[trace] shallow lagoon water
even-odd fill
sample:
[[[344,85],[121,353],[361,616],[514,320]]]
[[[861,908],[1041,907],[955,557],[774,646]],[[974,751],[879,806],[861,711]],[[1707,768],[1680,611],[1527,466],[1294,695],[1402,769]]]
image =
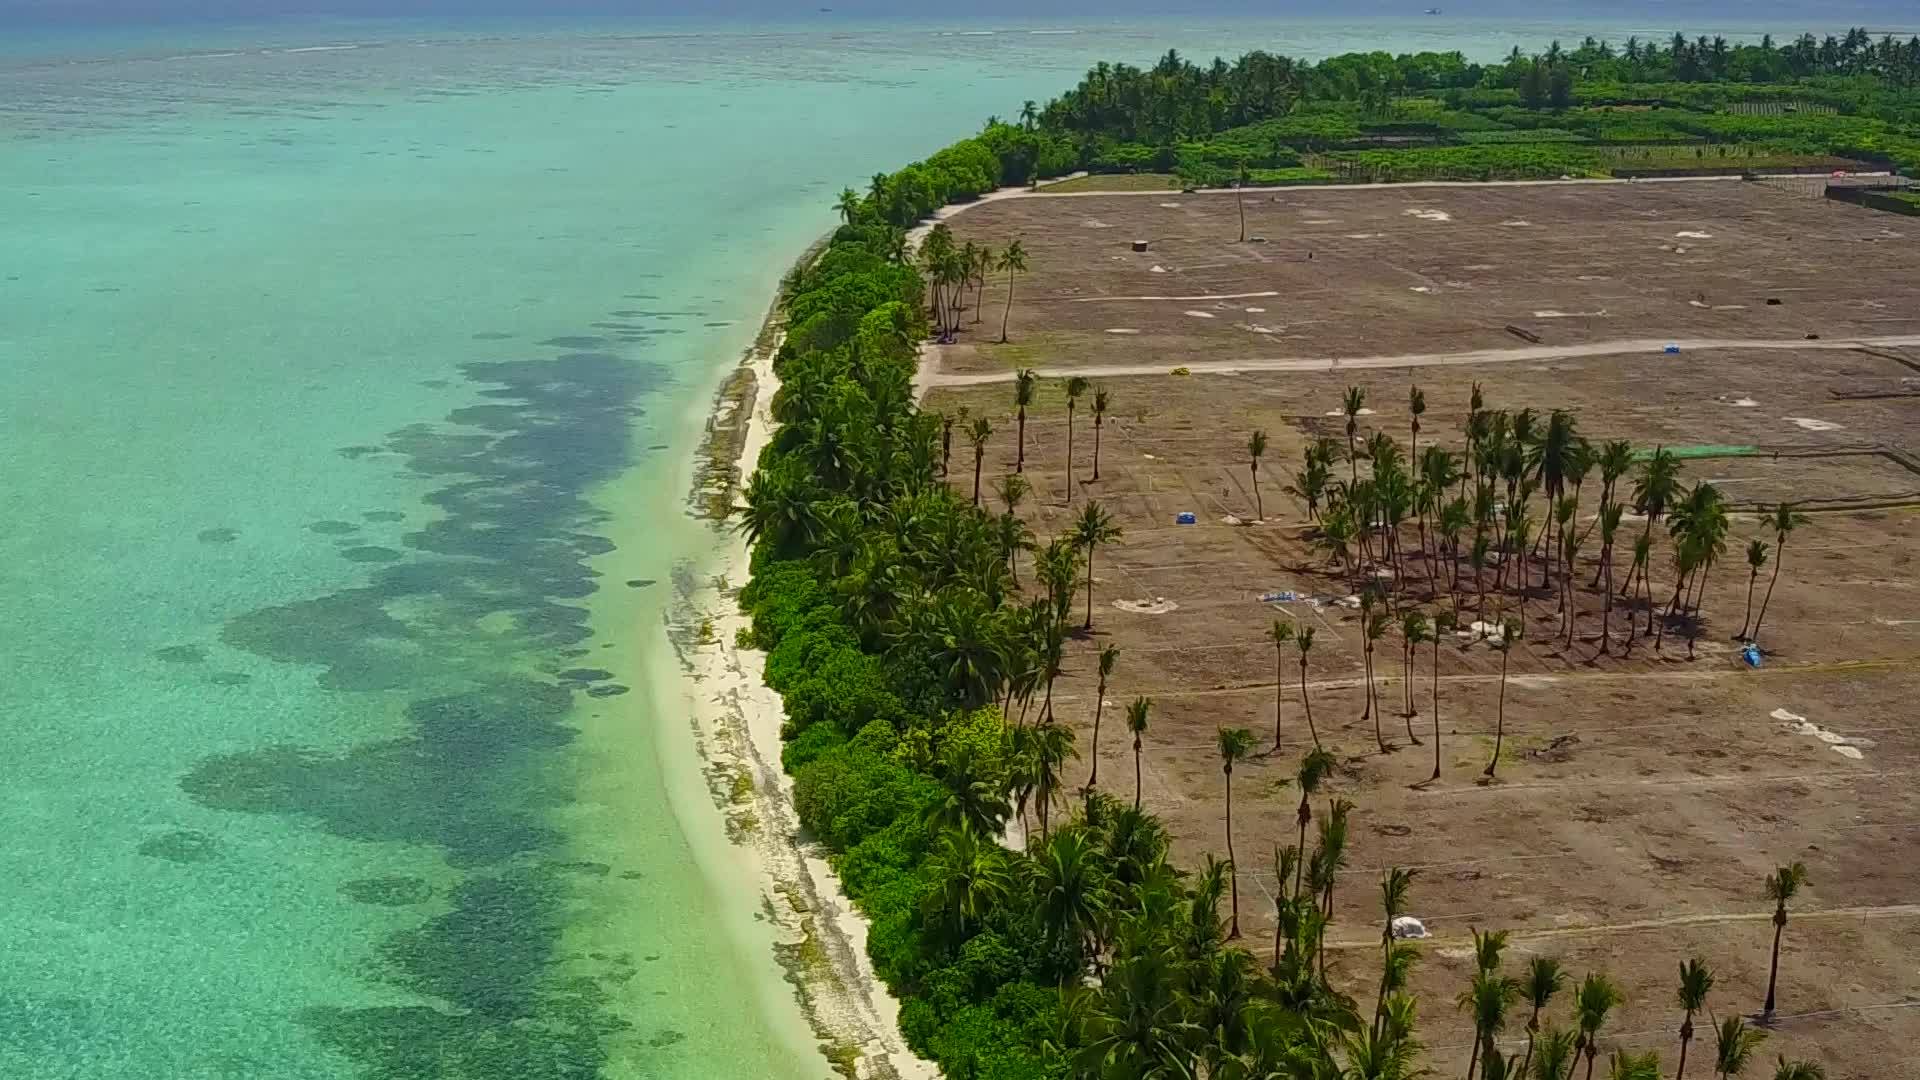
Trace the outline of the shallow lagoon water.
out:
[[[624,23],[339,23],[10,34],[0,57],[0,592],[9,656],[0,702],[9,744],[0,812],[11,872],[0,886],[0,1074],[27,1077],[824,1077],[758,928],[748,881],[728,869],[660,647],[659,618],[675,571],[698,572],[702,532],[680,516],[699,410],[796,252],[828,226],[832,194],[1063,86],[1095,59],[1238,50],[1459,47],[1487,57],[1570,28],[1429,20],[1423,23],[1148,23],[978,27],[901,24],[772,30]]]

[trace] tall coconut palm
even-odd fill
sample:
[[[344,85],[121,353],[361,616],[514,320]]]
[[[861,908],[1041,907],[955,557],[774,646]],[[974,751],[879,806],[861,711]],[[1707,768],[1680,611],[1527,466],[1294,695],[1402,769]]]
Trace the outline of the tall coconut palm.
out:
[[[1684,1013],[1679,1032],[1681,1049],[1675,1080],[1684,1080],[1688,1051],[1694,1035],[1694,1016],[1705,1008],[1707,997],[1714,985],[1714,976],[1699,958],[1692,958],[1680,964],[1679,973],[1680,979],[1676,997]]]
[[[1086,558],[1086,617],[1082,630],[1091,631],[1092,625],[1094,570],[1094,557],[1098,546],[1120,540],[1123,532],[1098,501],[1094,500],[1085,505],[1073,523],[1071,536],[1075,545],[1084,550]]]
[[[1311,737],[1317,750],[1322,747],[1312,718],[1310,698],[1307,679],[1308,659],[1314,641],[1315,627],[1302,627],[1296,632],[1295,641],[1299,656],[1300,683],[1302,692],[1303,706]]]
[[[1788,920],[1787,905],[1809,881],[1807,870],[1803,864],[1796,862],[1789,866],[1779,867],[1765,879],[1765,896],[1775,902],[1775,909],[1772,919],[1775,931],[1772,944],[1768,989],[1762,1013],[1762,1023],[1770,1022],[1775,1012],[1778,964],[1782,935]]]
[[[1383,970],[1376,1003],[1373,1026],[1377,1034],[1385,1012],[1387,998],[1395,990],[1396,974],[1404,976],[1404,971],[1396,972],[1395,939],[1392,924],[1407,910],[1407,898],[1413,881],[1418,874],[1418,870],[1392,867],[1382,876],[1381,891],[1383,909],[1382,944]]]
[[[958,946],[1011,891],[1013,879],[1004,849],[991,839],[982,837],[969,823],[944,832],[928,864],[937,887],[926,896],[926,906],[949,943]]]
[[[1474,1023],[1475,1039],[1466,1076],[1470,1080],[1474,1077],[1483,1054],[1497,1054],[1496,1039],[1505,1026],[1510,1005],[1520,992],[1520,986],[1513,978],[1499,975],[1495,970],[1482,969],[1475,972],[1469,987],[1458,996],[1457,1003],[1460,1009],[1469,1013]]]
[[[1658,1053],[1653,1051],[1638,1055],[1617,1049],[1611,1057],[1608,1080],[1663,1080]]]
[[[996,263],[997,269],[1007,271],[1007,295],[1003,318],[1002,333],[999,341],[1002,345],[1008,342],[1008,324],[1013,300],[1015,275],[1026,272],[1028,268],[1026,253],[1018,239],[1013,239],[1001,253]]]
[[[1073,445],[1075,430],[1075,415],[1078,401],[1087,391],[1090,385],[1086,377],[1074,376],[1066,380],[1065,389],[1068,426],[1066,452],[1065,484],[1067,491],[1067,500],[1069,504],[1073,501],[1074,480],[1073,473]]]
[[[1417,715],[1413,686],[1413,667],[1418,645],[1426,641],[1430,635],[1429,622],[1425,613],[1416,609],[1410,609],[1402,613],[1400,623],[1403,652],[1403,692],[1404,702],[1403,717],[1410,743],[1421,746],[1422,742],[1415,734],[1411,724],[1412,718]]]
[[[1249,464],[1253,491],[1256,497],[1256,520],[1264,520],[1264,511],[1258,478],[1260,461],[1266,450],[1269,441],[1264,430],[1254,430],[1250,436],[1248,444]]]
[[[1100,732],[1108,681],[1116,667],[1121,652],[1116,645],[1109,644],[1103,647],[1099,654],[1097,670],[1096,713],[1092,732],[1091,753],[1092,764],[1088,781],[1086,786],[1089,797],[1096,787],[1100,757]]]
[[[1038,380],[1037,373],[1032,369],[1020,369],[1016,374],[1014,382],[1017,425],[1017,452],[1015,473],[1024,473],[1024,436],[1028,407],[1034,403]]]
[[[1042,839],[1049,835],[1050,811],[1061,786],[1062,771],[1067,762],[1078,756],[1074,743],[1074,733],[1070,727],[1052,722],[1049,714],[1048,721],[1031,730],[1031,736],[1034,753],[1037,811]]]
[[[1624,996],[1616,984],[1603,974],[1590,973],[1582,981],[1576,991],[1575,1002],[1576,1018],[1579,1030],[1578,1044],[1587,1062],[1586,1080],[1591,1080],[1595,1062],[1599,1052],[1597,1042],[1600,1032],[1612,1010],[1624,1002]]]
[[[1602,500],[1598,521],[1601,541],[1600,568],[1596,573],[1604,577],[1603,596],[1603,631],[1598,655],[1608,655],[1610,648],[1610,615],[1613,604],[1612,574],[1614,557],[1614,547],[1624,510],[1623,505]]]
[[[1111,401],[1109,392],[1103,388],[1099,388],[1094,391],[1092,407],[1093,423],[1095,430],[1095,442],[1090,482],[1097,482],[1100,478],[1100,463],[1101,439],[1104,422],[1104,417],[1109,410]]]
[[[1391,748],[1384,741],[1380,720],[1382,711],[1379,707],[1374,663],[1375,643],[1385,636],[1391,617],[1384,609],[1377,609],[1367,602],[1372,593],[1363,593],[1362,627],[1364,638],[1365,696],[1367,703],[1362,719],[1373,718],[1377,746],[1382,753],[1390,752]]]
[[[1278,753],[1281,747],[1282,705],[1285,694],[1284,664],[1287,645],[1295,639],[1295,626],[1291,621],[1275,618],[1267,636],[1274,646],[1276,654],[1276,698],[1273,745],[1270,753]]]
[[[1246,759],[1250,755],[1255,744],[1253,733],[1247,729],[1222,727],[1218,730],[1216,746],[1222,762],[1225,794],[1225,835],[1231,894],[1231,912],[1228,934],[1230,940],[1239,937],[1237,874],[1235,869],[1232,820],[1232,778],[1235,764]]]
[[[1303,756],[1295,779],[1302,794],[1296,815],[1299,832],[1298,850],[1304,852],[1306,830],[1312,820],[1311,799],[1327,776],[1331,774],[1336,762],[1331,754],[1317,746]],[[1296,901],[1300,899],[1301,878],[1300,873],[1306,860],[1302,859],[1296,869],[1294,892]]]
[[[992,434],[992,426],[985,417],[975,417],[966,433],[974,452],[974,466],[972,502],[976,506],[980,505],[981,491],[981,475],[986,445]]]
[[[1735,640],[1746,640],[1753,609],[1753,596],[1758,574],[1767,562],[1770,548],[1766,541],[1757,538],[1750,540],[1745,553],[1750,570],[1749,586],[1746,595],[1746,611],[1740,631],[1734,636]]]
[[[1431,669],[1432,683],[1432,704],[1434,747],[1434,771],[1428,782],[1438,781],[1441,776],[1441,743],[1439,699],[1439,647],[1442,639],[1454,633],[1456,626],[1455,616],[1448,612],[1439,612],[1434,617],[1434,626],[1431,638],[1433,649]]]
[[[1350,466],[1351,483],[1358,484],[1355,444],[1358,430],[1358,417],[1365,405],[1366,393],[1363,388],[1350,386],[1346,389],[1343,399],[1343,412],[1345,416],[1345,428]]]
[[[1251,177],[1247,164],[1243,158],[1237,165],[1235,178],[1236,200],[1239,216],[1239,243],[1245,243],[1247,238],[1244,202],[1244,191],[1249,186]]]
[[[1411,385],[1409,391],[1409,412],[1410,446],[1408,458],[1410,463],[1417,463],[1422,460],[1419,453],[1418,438],[1422,428],[1422,418],[1427,409],[1426,399],[1423,390],[1417,385]]]
[[[1031,491],[1031,485],[1022,474],[1009,473],[994,483],[994,492],[1004,505],[1006,514],[1017,514],[1020,504]]]
[[[1529,1064],[1533,1059],[1540,1030],[1540,1017],[1552,999],[1566,984],[1568,977],[1557,957],[1535,956],[1530,958],[1526,975],[1522,982],[1522,988],[1531,1009],[1527,1023],[1528,1045],[1522,1061],[1520,1074],[1524,1075]]]
[[[1654,611],[1650,583],[1650,569],[1652,546],[1652,538],[1644,533],[1635,539],[1629,576],[1623,596],[1631,598],[1634,583],[1637,576],[1646,602],[1648,615],[1646,633],[1653,633]],[[1633,612],[1630,607],[1628,645],[1629,652],[1637,633],[1637,623]]]
[[[1575,1031],[1558,1029],[1549,1024],[1540,1033],[1537,1043],[1537,1052],[1531,1060],[1531,1073],[1527,1080],[1570,1080],[1578,1059],[1577,1036]]]
[[[1500,637],[1494,646],[1502,653],[1501,674],[1497,710],[1496,746],[1483,774],[1489,779],[1494,778],[1502,750],[1504,733],[1504,700],[1507,681],[1508,663],[1512,649],[1524,634],[1524,623],[1517,619],[1504,620]]]
[[[1825,1080],[1824,1068],[1820,1064],[1807,1061],[1789,1061],[1781,1054],[1774,1076],[1774,1080]]]
[[[1141,696],[1129,704],[1126,715],[1127,727],[1132,736],[1132,746],[1135,765],[1136,787],[1134,810],[1139,811],[1142,801],[1142,763],[1143,737],[1148,729],[1153,702],[1152,698]]]
[[[1775,534],[1774,569],[1751,633],[1751,640],[1758,641],[1760,628],[1767,610],[1770,599],[1779,576],[1787,540],[1795,528],[1807,522],[1805,516],[1794,511],[1793,504],[1781,503],[1768,517],[1766,523],[1771,526]]]
[[[1767,1036],[1767,1032],[1747,1026],[1743,1018],[1736,1015],[1722,1019],[1715,1032],[1715,1067],[1717,1075],[1723,1078],[1738,1076],[1745,1070],[1758,1046]]]
[[[844,188],[837,200],[836,209],[842,218],[844,225],[852,225],[862,212],[862,203],[861,196],[851,188]]]
[[[1632,468],[1633,452],[1630,443],[1624,440],[1612,440],[1603,444],[1598,456],[1597,463],[1601,473],[1602,487],[1600,501],[1602,507],[1616,503],[1615,495],[1618,482]],[[1595,575],[1588,588],[1597,587],[1601,580],[1601,569],[1597,567]]]
[[[1650,537],[1653,526],[1662,516],[1679,494],[1680,460],[1670,451],[1657,447],[1641,464],[1641,471],[1635,482],[1632,494],[1636,511],[1645,516],[1644,535]],[[1648,632],[1652,632],[1651,619]]]

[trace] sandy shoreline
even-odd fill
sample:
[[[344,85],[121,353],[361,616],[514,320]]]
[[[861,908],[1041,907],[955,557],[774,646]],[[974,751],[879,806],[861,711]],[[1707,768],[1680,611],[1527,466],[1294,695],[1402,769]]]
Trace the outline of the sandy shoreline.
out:
[[[867,924],[844,894],[819,845],[804,835],[792,803],[792,785],[781,766],[783,702],[763,681],[765,654],[738,646],[738,635],[750,622],[738,608],[738,589],[748,581],[750,552],[744,538],[708,512],[715,554],[701,563],[707,575],[697,581],[686,575],[666,622],[685,674],[695,734],[711,790],[734,848],[753,866],[761,892],[761,907],[774,930],[776,955],[828,1063],[844,1077],[878,1080],[933,1080],[939,1070],[907,1049],[897,1026],[898,1005],[866,956]],[[691,510],[712,509],[749,475],[772,434],[771,402],[779,384],[771,365],[780,342],[778,303],[742,365],[726,372],[708,426],[705,460],[696,464]]]

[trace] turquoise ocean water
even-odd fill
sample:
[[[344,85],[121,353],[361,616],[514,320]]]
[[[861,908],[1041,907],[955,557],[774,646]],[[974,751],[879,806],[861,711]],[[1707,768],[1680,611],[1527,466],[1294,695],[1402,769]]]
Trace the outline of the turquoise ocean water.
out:
[[[0,37],[0,604],[5,629],[0,817],[9,871],[0,881],[0,1076],[29,1078],[510,1078],[823,1076],[709,813],[666,666],[645,646],[675,566],[697,568],[706,542],[681,513],[699,410],[754,331],[778,276],[828,223],[832,195],[1065,86],[1092,61],[1271,48],[1310,56],[1354,47],[1461,48],[1480,57],[1586,33],[1668,33],[1660,24],[1556,25],[1428,19],[1385,23],[1199,21],[741,26],[637,22],[319,23],[8,32]],[[1799,31],[1724,21],[1689,32]]]

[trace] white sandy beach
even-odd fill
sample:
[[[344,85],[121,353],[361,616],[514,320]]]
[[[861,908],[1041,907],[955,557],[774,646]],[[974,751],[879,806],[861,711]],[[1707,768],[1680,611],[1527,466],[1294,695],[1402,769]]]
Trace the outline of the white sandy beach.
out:
[[[765,654],[736,644],[749,619],[738,608],[737,591],[749,578],[749,550],[744,537],[720,524],[713,525],[717,559],[709,563],[712,575],[686,597],[684,610],[668,620],[681,623],[679,640],[697,736],[737,850],[754,865],[762,895],[762,906],[777,929],[777,951],[824,1052],[839,1069],[851,1065],[854,1076],[879,1080],[934,1080],[939,1070],[907,1049],[897,1026],[898,1004],[873,969],[866,952],[867,924],[841,889],[820,845],[804,836],[792,803],[792,785],[781,766],[783,702],[763,681]],[[747,403],[731,407],[751,409],[737,463],[744,482],[772,434],[771,402],[779,384],[771,365],[778,341],[749,357],[755,386]]]

